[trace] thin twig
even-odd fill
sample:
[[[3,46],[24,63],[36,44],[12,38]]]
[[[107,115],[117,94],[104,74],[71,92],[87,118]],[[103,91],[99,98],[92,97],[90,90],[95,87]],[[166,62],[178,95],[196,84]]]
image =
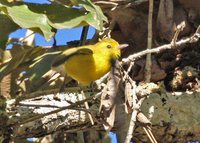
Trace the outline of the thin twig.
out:
[[[92,119],[93,121],[94,119],[93,123],[94,121],[99,124],[100,124],[102,123],[98,121],[95,117],[90,110],[82,108],[74,108],[70,110],[78,110],[83,111],[89,114],[90,114],[90,115]],[[94,125],[94,124],[95,123],[91,124]]]
[[[124,143],[130,143],[131,141],[133,132],[135,128],[136,119],[138,111],[136,110],[135,109],[132,113],[130,122],[129,127],[127,134],[126,139]]]
[[[84,26],[82,32],[80,40],[80,44],[79,45],[81,46],[86,44],[87,36],[89,28],[89,26]]]
[[[89,31],[89,26],[84,26],[83,28],[81,37],[80,42],[80,46],[85,45],[87,39],[88,29]],[[94,121],[91,114],[88,113],[88,116],[90,121],[92,125],[94,125]],[[89,108],[88,102],[84,102],[84,105],[86,109],[90,109]],[[83,97],[83,99],[87,99],[86,98],[85,94],[83,90],[81,90],[81,93]]]
[[[21,125],[35,120],[40,119],[45,116],[57,113],[64,110],[68,109],[72,109],[77,106],[83,104],[88,101],[93,100],[94,100],[100,96],[101,95],[101,91],[99,94],[98,92],[95,96],[91,96],[83,100],[79,101],[76,102],[68,106],[62,107],[53,111],[40,115],[35,116],[30,118],[26,120],[24,120],[20,122],[12,123],[13,126]]]
[[[20,38],[18,42],[23,42],[28,38],[36,32],[33,32],[31,33],[25,37],[21,39]]]
[[[155,143],[157,143],[157,139],[156,141],[155,137],[152,132],[150,127],[148,126],[146,127],[145,127],[149,133],[152,139],[152,141],[153,139]]]
[[[128,80],[131,84],[135,84],[135,83],[131,77],[129,75],[129,71],[128,73],[130,67],[131,69],[131,66],[130,66],[127,71],[123,70],[122,70],[124,74],[123,79],[123,81]],[[135,63],[133,62],[132,62],[133,64]],[[122,66],[121,68],[123,69]]]
[[[135,0],[137,1],[129,0],[124,1],[126,0],[102,0],[100,1],[95,1],[94,3],[96,4],[110,6],[114,6],[114,8],[120,8],[118,9],[123,8],[125,8],[133,6],[139,5],[145,2],[148,2],[148,0]],[[103,7],[104,9],[104,6],[100,6]]]
[[[119,5],[115,2],[107,1],[97,1],[93,3],[98,4],[103,4],[116,6]]]
[[[127,70],[128,75],[131,70],[134,64],[134,62],[131,62]]]
[[[153,6],[154,0],[149,0],[149,8],[148,23],[148,30],[147,45],[147,49],[149,49],[149,51],[152,47],[152,24],[153,10]],[[151,68],[152,64],[151,59],[151,53],[148,53],[146,57],[145,73],[145,80],[146,82],[150,82],[151,78]]]
[[[19,96],[14,100],[16,100],[15,103],[16,105],[21,101],[29,99],[38,97],[51,94],[55,94],[59,92],[59,89],[50,89],[52,90],[47,90],[32,92],[34,93],[27,94],[20,96]],[[80,88],[78,87],[67,87],[69,88],[65,88],[64,91],[65,92],[76,92],[80,91]],[[90,89],[86,88],[82,90],[87,91]]]
[[[133,98],[132,99],[133,107],[133,111],[132,113],[130,122],[128,131],[126,136],[125,143],[130,143],[132,138],[133,130],[134,132],[135,125],[137,118],[138,111],[139,111],[136,104],[137,100],[136,92],[136,88],[135,83],[132,83],[133,88],[132,93]],[[136,108],[135,106],[136,105]]]
[[[116,24],[116,20],[114,19],[113,18],[110,22],[108,27],[104,27],[104,30],[101,32],[99,32],[99,35],[104,38],[110,38],[111,36],[111,32],[114,28]]]
[[[59,106],[53,105],[44,105],[38,104],[24,103],[18,103],[18,106],[22,106],[31,107],[37,107],[41,108],[39,107],[53,108],[61,108]]]
[[[94,125],[94,121],[91,115],[91,114],[88,113],[88,116],[92,125]],[[89,107],[88,102],[84,102],[84,105],[87,110],[89,109]],[[85,94],[83,90],[81,90],[81,93],[83,97],[83,99],[87,99],[86,98]]]
[[[125,143],[130,143],[132,136],[135,126],[135,122],[137,121],[137,116],[141,105],[145,98],[141,98],[135,106],[133,106],[133,110],[131,118],[129,127],[126,138]]]
[[[175,33],[173,38],[171,42],[173,48],[174,47],[176,46],[176,42],[181,31],[183,31],[183,29],[184,29],[186,25],[185,26],[185,21],[182,22],[178,25]]]
[[[131,55],[129,57],[122,59],[122,64],[130,64],[130,62],[132,62],[136,59],[141,57],[149,53],[158,53],[163,50],[171,49],[173,48],[171,44],[167,44],[160,46],[156,48],[150,49],[145,50]],[[197,29],[197,31],[190,37],[183,39],[180,40],[175,43],[176,47],[174,47],[177,48],[184,45],[185,44],[190,43],[194,43],[198,41],[200,37],[200,33],[199,35],[200,29],[200,25]]]
[[[127,78],[132,84],[133,82],[133,81],[131,77],[129,75],[130,70],[131,72],[132,67],[134,64],[134,62],[131,62],[127,70],[128,71],[123,70],[124,74],[123,80],[124,82]],[[122,69],[123,69],[123,68],[122,67]]]
[[[157,140],[156,142],[155,138],[152,133],[148,128],[144,127],[143,128],[148,137],[152,143],[157,143]]]

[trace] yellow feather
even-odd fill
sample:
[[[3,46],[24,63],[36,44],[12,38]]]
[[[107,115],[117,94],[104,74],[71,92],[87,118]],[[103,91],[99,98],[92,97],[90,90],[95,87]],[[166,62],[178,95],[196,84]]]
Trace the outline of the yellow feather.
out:
[[[63,52],[62,56],[66,56],[65,57],[63,64],[65,69],[66,74],[79,82],[84,85],[88,85],[93,81],[97,80],[98,79],[107,73],[111,68],[111,61],[114,59],[118,59],[120,56],[120,49],[118,48],[119,44],[118,42],[113,39],[109,38],[107,38],[93,45],[88,45],[69,49]],[[60,61],[59,59],[58,62]]]

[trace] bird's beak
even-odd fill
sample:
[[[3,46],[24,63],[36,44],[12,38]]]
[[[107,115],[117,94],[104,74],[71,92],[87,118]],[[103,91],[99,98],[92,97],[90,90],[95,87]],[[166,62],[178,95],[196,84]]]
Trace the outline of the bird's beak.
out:
[[[121,50],[129,46],[128,44],[121,44],[117,47]]]

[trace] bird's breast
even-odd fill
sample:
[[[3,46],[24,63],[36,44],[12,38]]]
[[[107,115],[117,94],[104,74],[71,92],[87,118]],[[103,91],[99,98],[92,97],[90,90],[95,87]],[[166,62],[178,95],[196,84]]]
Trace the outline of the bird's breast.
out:
[[[98,79],[104,75],[109,71],[111,66],[110,64],[105,57],[99,57],[98,55],[92,54],[94,55],[77,55],[73,57],[72,57],[66,61],[65,66],[66,73],[74,79],[78,81],[82,84],[84,85],[88,85],[93,81],[97,80]]]

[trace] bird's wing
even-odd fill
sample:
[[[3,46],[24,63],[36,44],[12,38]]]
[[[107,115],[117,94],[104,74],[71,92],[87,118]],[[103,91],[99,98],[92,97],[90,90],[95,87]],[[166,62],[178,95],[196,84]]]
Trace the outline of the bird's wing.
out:
[[[56,67],[61,65],[62,64],[71,57],[72,57],[79,54],[90,55],[94,54],[93,53],[93,51],[91,49],[87,48],[73,48],[65,51],[60,55],[55,58],[55,59],[52,63],[52,67]]]

